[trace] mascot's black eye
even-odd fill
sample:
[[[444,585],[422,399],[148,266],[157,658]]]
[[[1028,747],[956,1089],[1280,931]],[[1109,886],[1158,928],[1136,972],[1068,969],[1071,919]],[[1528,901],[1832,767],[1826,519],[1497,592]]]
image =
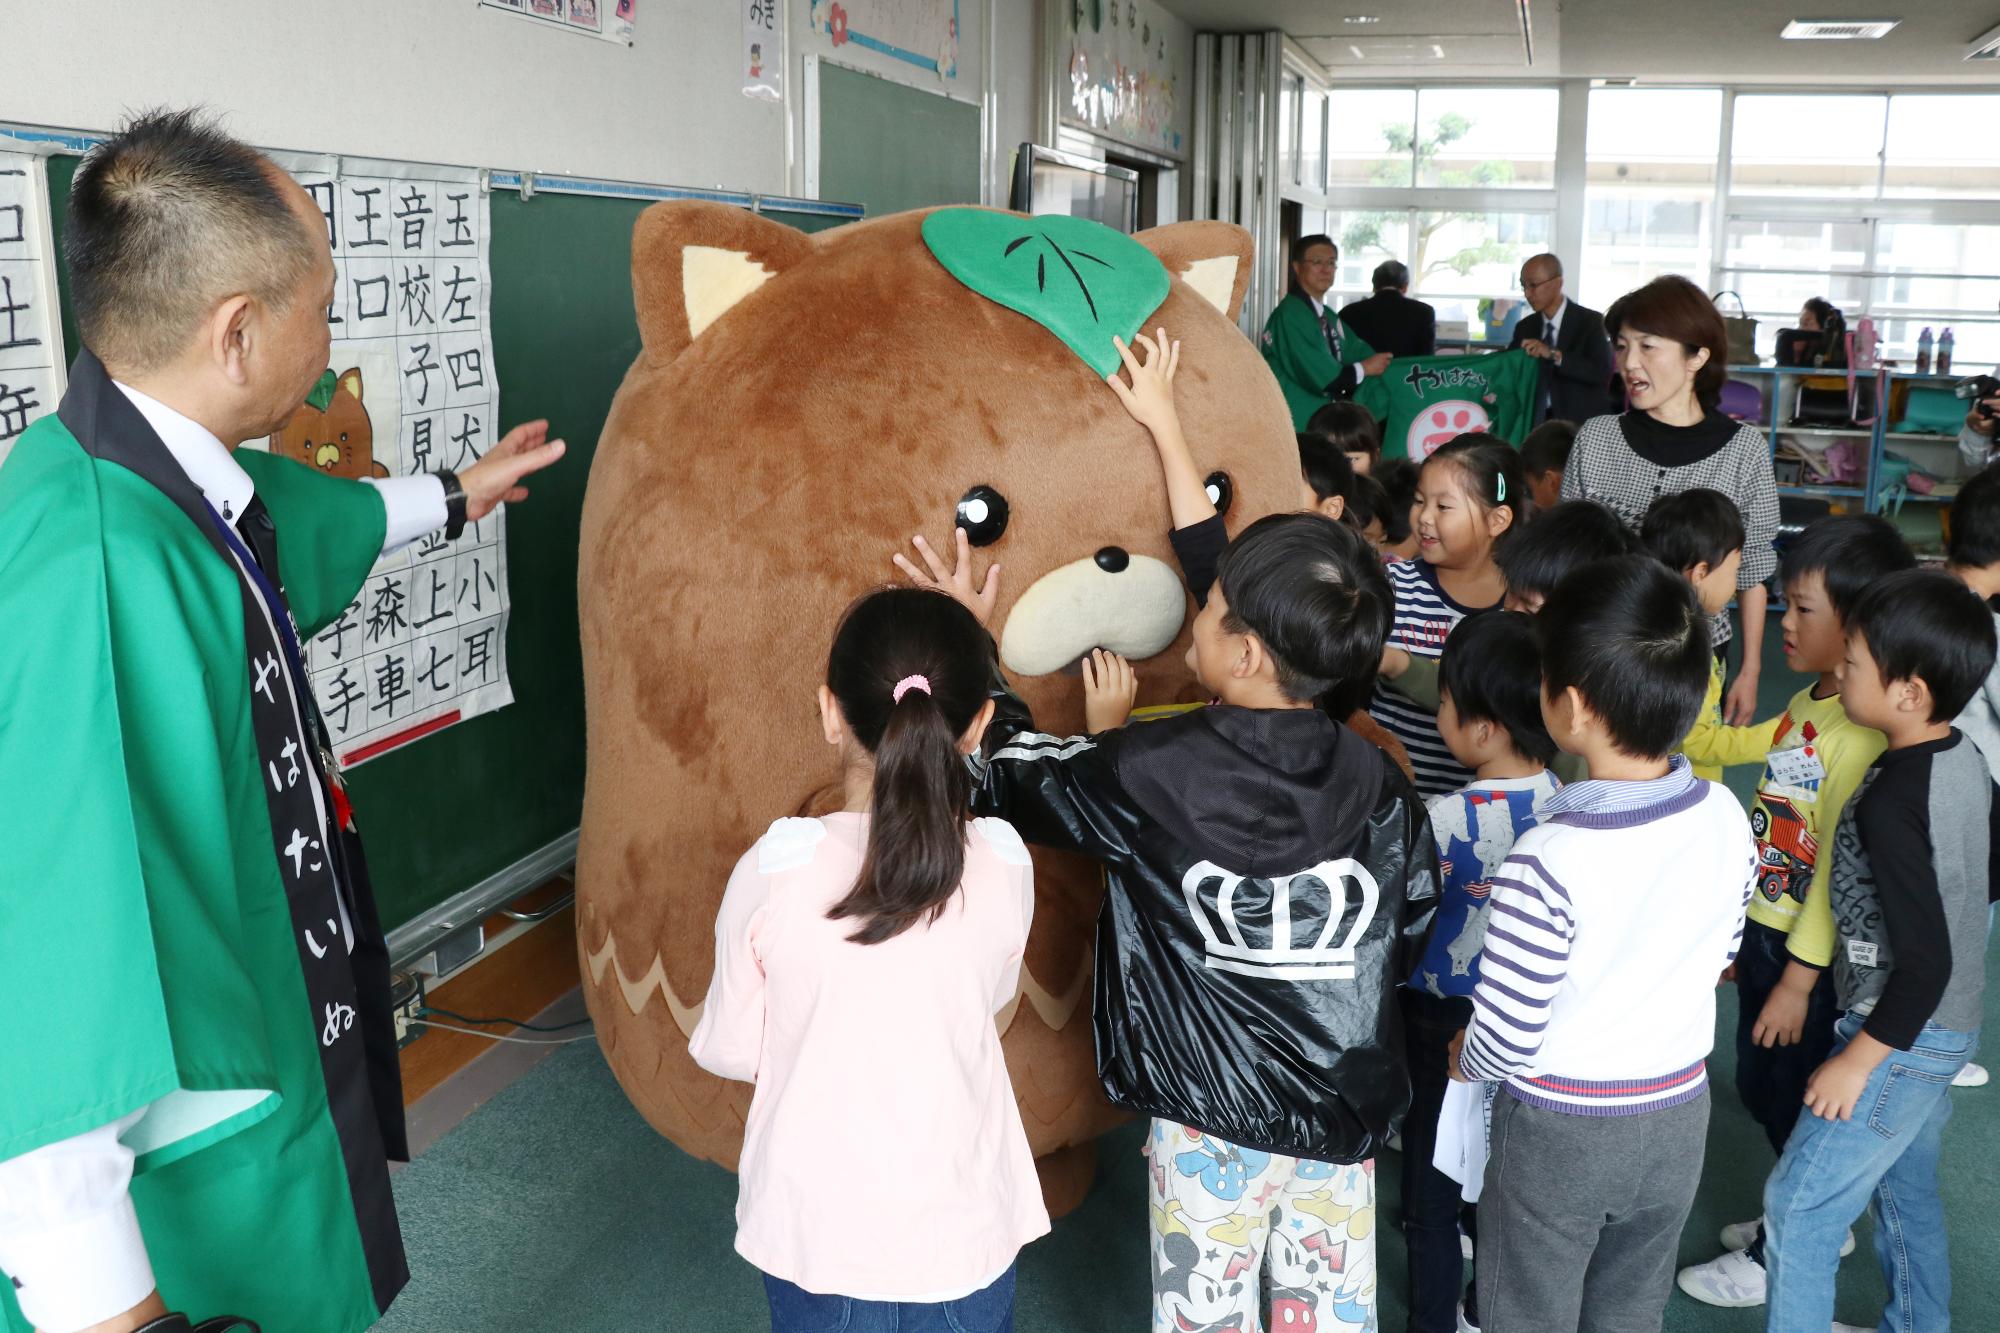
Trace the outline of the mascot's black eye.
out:
[[[990,486],[980,485],[969,490],[956,506],[955,524],[966,531],[970,544],[977,547],[991,545],[1002,537],[1008,525],[1010,511],[1007,500]]]
[[[1219,515],[1226,515],[1233,501],[1233,484],[1228,474],[1222,471],[1212,472],[1205,480],[1204,486],[1210,501],[1215,507]]]

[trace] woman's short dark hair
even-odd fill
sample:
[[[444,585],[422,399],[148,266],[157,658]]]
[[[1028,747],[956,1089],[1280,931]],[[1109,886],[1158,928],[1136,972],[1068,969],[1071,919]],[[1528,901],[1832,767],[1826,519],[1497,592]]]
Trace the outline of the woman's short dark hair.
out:
[[[1802,308],[1811,312],[1820,322],[1822,329],[1826,329],[1836,321],[1842,319],[1842,312],[1830,301],[1821,297],[1813,297],[1804,302]]]
[[[970,777],[957,744],[987,700],[992,668],[991,639],[969,610],[947,595],[919,588],[888,588],[866,595],[849,609],[836,630],[825,677],[852,737],[873,756],[874,778],[867,848],[855,885],[827,914],[831,919],[860,918],[861,924],[849,939],[862,944],[877,944],[941,914],[963,878]],[[911,677],[922,677],[923,685],[896,693]]]
[[[1704,348],[1710,355],[1695,375],[1694,387],[1697,400],[1706,408],[1715,408],[1727,378],[1728,342],[1726,327],[1711,298],[1686,277],[1666,274],[1617,299],[1605,314],[1605,329],[1614,342],[1623,333],[1647,333],[1679,342],[1690,357]]]
[[[1366,408],[1354,402],[1342,400],[1327,403],[1316,409],[1308,420],[1304,433],[1320,438],[1342,452],[1363,452],[1373,458],[1380,453],[1380,425]]]
[[[1224,549],[1215,575],[1228,606],[1223,625],[1232,633],[1254,632],[1271,656],[1280,687],[1296,703],[1319,703],[1337,717],[1350,713],[1373,686],[1395,602],[1379,556],[1354,529],[1312,512],[1269,515],[1248,526]]]
[[[1992,612],[1965,584],[1944,571],[1913,569],[1891,574],[1878,580],[1860,596],[1842,622],[1849,633],[1863,637],[1885,683],[1921,678],[1931,694],[1930,722],[1944,722],[1959,715],[1991,672],[1996,656],[1996,638]]]
[[[1505,728],[1518,754],[1548,765],[1558,750],[1546,729],[1540,706],[1541,658],[1531,617],[1521,612],[1489,611],[1467,617],[1451,630],[1442,649],[1440,688],[1448,695],[1462,723],[1485,721]]]
[[[1948,559],[1954,564],[1966,568],[1981,568],[2000,563],[2000,464],[1990,464],[1964,483],[1949,507]]]
[[[1569,500],[1553,505],[1493,553],[1509,591],[1517,597],[1546,596],[1575,569],[1594,562],[1632,553],[1635,539],[1620,518],[1605,506],[1593,500]]]
[[[1542,653],[1544,688],[1551,698],[1574,686],[1621,752],[1634,758],[1657,759],[1672,753],[1692,727],[1704,699],[1712,664],[1709,624],[1688,581],[1649,556],[1626,555],[1572,571],[1550,594],[1534,621]]]
[[[1345,453],[1322,438],[1305,433],[1295,436],[1300,458],[1302,476],[1319,502],[1338,496],[1345,501],[1351,494],[1356,476],[1352,465]]]
[[[1685,572],[1703,563],[1712,569],[1745,545],[1746,535],[1738,506],[1727,495],[1709,488],[1695,488],[1657,498],[1648,508],[1640,523],[1640,541],[1653,555],[1674,572]]]
[[[1447,465],[1458,470],[1469,494],[1485,511],[1505,507],[1510,513],[1510,524],[1495,546],[1505,545],[1521,528],[1533,510],[1518,451],[1499,437],[1482,432],[1467,432],[1439,447],[1424,462],[1424,468]]]

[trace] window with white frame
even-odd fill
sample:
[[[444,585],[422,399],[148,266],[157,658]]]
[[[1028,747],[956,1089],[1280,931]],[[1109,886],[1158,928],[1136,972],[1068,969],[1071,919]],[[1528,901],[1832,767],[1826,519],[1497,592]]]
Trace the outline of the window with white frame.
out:
[[[1589,93],[1586,156],[1585,218],[1580,273],[1569,287],[1586,304],[1602,309],[1618,296],[1666,273],[1682,274],[1709,288],[1723,95],[1720,89],[1598,88]]]
[[[1295,200],[1304,206],[1303,230],[1324,229],[1341,248],[1341,259],[1332,298],[1337,304],[1369,295],[1374,267],[1388,258],[1404,262],[1412,272],[1412,294],[1436,305],[1441,323],[1465,322],[1470,338],[1505,337],[1518,310],[1517,270],[1527,257],[1551,245],[1554,220],[1558,91],[1550,87],[1333,88],[1325,93],[1325,193],[1302,179]]]
[[[2000,94],[1746,93],[1733,98],[1727,219],[1718,247],[1718,284],[1739,291],[1759,324],[1759,351],[1769,353],[1778,329],[1795,325],[1803,301],[1819,295],[1842,309],[1851,328],[1862,315],[1874,322],[1884,356],[1911,368],[1923,329],[1954,331],[1956,365],[1967,367],[2000,362],[2000,217],[1990,200],[2000,199]]]

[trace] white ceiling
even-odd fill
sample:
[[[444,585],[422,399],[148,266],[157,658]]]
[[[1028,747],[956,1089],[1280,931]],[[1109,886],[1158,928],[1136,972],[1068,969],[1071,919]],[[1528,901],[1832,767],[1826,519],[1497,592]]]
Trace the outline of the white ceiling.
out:
[[[1745,84],[2000,85],[1995,62],[1968,63],[1962,59],[1973,39],[2000,25],[2000,0],[1605,0],[1161,0],[1166,7],[1201,31],[1284,30],[1339,80],[1412,77],[1635,78],[1643,82],[1706,81]],[[1779,30],[1792,18],[1901,18],[1900,26],[1879,41],[1796,41],[1779,39]],[[1357,26],[1342,21],[1352,15],[1377,15],[1381,22]],[[1528,13],[1526,41],[1520,17],[1524,3]]]

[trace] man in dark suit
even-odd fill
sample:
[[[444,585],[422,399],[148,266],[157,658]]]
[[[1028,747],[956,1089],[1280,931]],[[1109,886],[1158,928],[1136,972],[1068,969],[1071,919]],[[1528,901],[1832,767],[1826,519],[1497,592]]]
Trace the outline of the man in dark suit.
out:
[[[1614,365],[1601,313],[1566,300],[1561,262],[1555,255],[1544,253],[1528,259],[1521,272],[1521,288],[1533,312],[1518,321],[1509,347],[1518,348],[1543,361],[1535,421],[1553,419],[1580,422],[1591,417],[1620,410],[1608,388]]]
[[[1378,352],[1387,352],[1396,357],[1430,355],[1436,351],[1436,316],[1433,306],[1406,296],[1411,279],[1407,265],[1389,259],[1373,270],[1373,296],[1349,304],[1340,311],[1340,318]]]

